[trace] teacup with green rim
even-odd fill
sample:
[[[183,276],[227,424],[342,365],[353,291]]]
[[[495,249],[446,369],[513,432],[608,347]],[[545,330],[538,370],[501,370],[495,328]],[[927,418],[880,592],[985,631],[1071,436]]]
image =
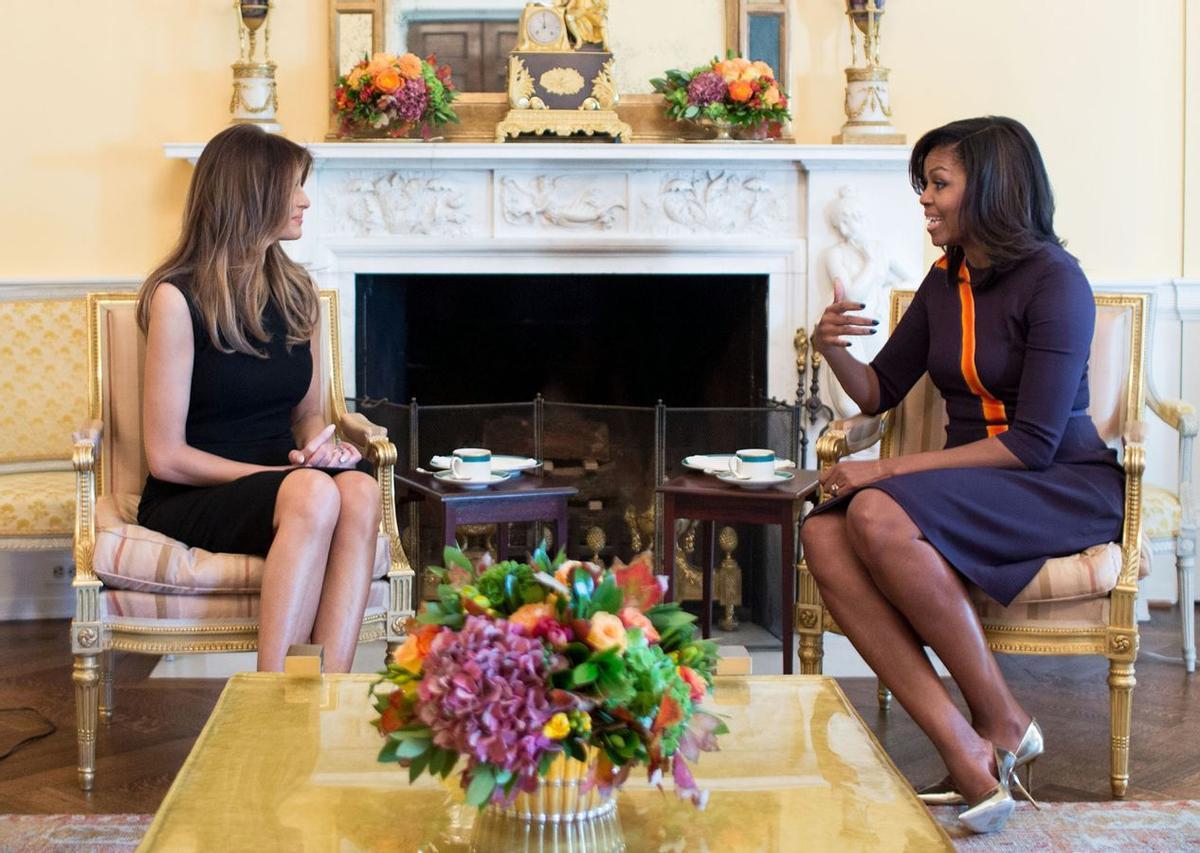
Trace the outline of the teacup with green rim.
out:
[[[450,461],[451,472],[453,477],[460,480],[485,481],[491,477],[492,473],[491,466],[492,456],[490,450],[481,448],[458,448],[453,451]]]
[[[730,472],[739,479],[756,480],[766,480],[774,476],[776,459],[774,452],[769,449],[740,449],[729,460]]]

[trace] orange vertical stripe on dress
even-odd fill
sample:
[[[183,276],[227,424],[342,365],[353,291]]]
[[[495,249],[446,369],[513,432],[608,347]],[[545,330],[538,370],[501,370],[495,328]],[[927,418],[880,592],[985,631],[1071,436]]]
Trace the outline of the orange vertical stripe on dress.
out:
[[[964,261],[960,266],[958,280],[961,309],[962,340],[961,371],[965,381],[971,392],[980,397],[984,419],[987,423],[987,436],[992,437],[1007,431],[1007,415],[1003,402],[995,398],[983,385],[978,374],[975,361],[976,346],[975,325],[975,311],[969,271]]]

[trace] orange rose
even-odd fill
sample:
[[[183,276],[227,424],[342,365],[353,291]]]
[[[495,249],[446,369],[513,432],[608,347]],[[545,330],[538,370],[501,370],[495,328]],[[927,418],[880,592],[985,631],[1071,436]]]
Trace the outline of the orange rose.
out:
[[[702,675],[690,667],[684,666],[679,666],[678,671],[679,675],[688,685],[690,689],[690,698],[695,702],[701,700],[708,690],[708,686]]]
[[[762,93],[762,98],[764,103],[769,106],[774,106],[780,103],[781,99],[781,93],[777,86],[771,86]]]
[[[647,616],[635,607],[625,607],[619,612],[619,617],[626,628],[639,628],[648,642],[658,642],[660,636]]]
[[[744,103],[750,100],[754,93],[751,83],[741,80],[736,80],[729,84],[729,95],[732,100],[739,103]]]
[[[586,638],[587,644],[597,651],[603,651],[610,648],[615,648],[622,653],[626,650],[628,640],[625,628],[620,618],[613,614],[605,612],[598,612],[592,617],[589,631]]]
[[[379,90],[389,93],[395,92],[402,84],[402,79],[399,73],[393,68],[386,68],[377,73],[374,77],[374,84]]]
[[[383,52],[376,52],[372,57],[366,67],[369,74],[374,75],[387,68],[392,66],[395,61],[395,57]]]
[[[556,613],[553,596],[546,602],[525,604],[508,617],[508,621],[523,628],[527,634],[531,633],[541,619],[546,618],[556,618]]]
[[[738,67],[734,65],[732,60],[726,60],[717,63],[714,67],[714,71],[722,76],[726,83],[731,83],[735,81],[740,77],[741,71]]]
[[[422,78],[422,64],[420,59],[412,53],[407,53],[399,57],[396,64],[399,70],[400,75],[407,79],[413,80]]]
[[[434,639],[441,631],[441,626],[424,624],[412,632],[395,654],[395,664],[415,674],[421,671],[423,660],[428,654]]]

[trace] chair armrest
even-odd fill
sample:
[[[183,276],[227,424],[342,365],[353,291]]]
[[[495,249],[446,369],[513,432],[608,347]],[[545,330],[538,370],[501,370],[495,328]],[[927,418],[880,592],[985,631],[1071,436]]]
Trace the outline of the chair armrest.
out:
[[[371,422],[359,412],[344,412],[339,415],[338,422],[338,430],[344,437],[364,451],[368,448],[373,440],[379,438],[387,439],[387,429]]]
[[[1175,399],[1160,400],[1155,397],[1150,397],[1147,402],[1152,412],[1183,437],[1195,437],[1200,429],[1200,423],[1194,406],[1186,401]]]
[[[886,413],[882,415],[869,416],[860,414],[846,419],[832,421],[826,431],[817,441],[816,448],[819,466],[822,470],[834,464],[840,459],[851,454],[865,449],[880,441],[886,428],[888,417]]]
[[[96,470],[99,463],[103,423],[99,420],[90,420],[83,423],[73,434],[73,464],[76,474],[76,514],[74,536],[74,555],[76,570],[73,587],[98,585],[93,569],[93,559],[96,536]]]
[[[1126,475],[1124,502],[1124,518],[1122,534],[1122,567],[1117,586],[1122,589],[1136,591],[1138,576],[1141,543],[1142,479],[1145,469],[1144,422],[1137,420],[1126,421],[1122,435],[1123,453],[1123,464]]]

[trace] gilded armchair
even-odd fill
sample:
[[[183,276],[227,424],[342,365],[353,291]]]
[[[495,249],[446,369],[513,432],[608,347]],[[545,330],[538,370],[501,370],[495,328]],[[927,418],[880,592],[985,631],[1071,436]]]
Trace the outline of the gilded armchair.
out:
[[[85,302],[82,298],[49,300],[0,301],[0,362],[5,366],[0,381],[0,515],[0,550],[23,551],[71,550],[75,491],[70,435],[85,404],[87,395]]]
[[[1177,483],[1174,490],[1148,485],[1144,486],[1143,533],[1150,542],[1169,545],[1174,554],[1181,619],[1181,641],[1182,656],[1187,672],[1194,672],[1196,666],[1194,583],[1197,536],[1197,511],[1192,486],[1192,460],[1196,435],[1200,428],[1195,407],[1181,400],[1162,399],[1157,392],[1150,371],[1146,378],[1147,406],[1152,413],[1178,434],[1178,454]],[[1151,312],[1149,340],[1153,340],[1153,312]]]
[[[141,393],[144,340],[135,321],[135,294],[90,294],[87,301],[89,420],[75,435],[76,509],[74,536],[76,609],[71,629],[76,699],[80,784],[85,791],[92,788],[95,776],[95,741],[98,718],[112,719],[112,651],[135,652],[155,655],[256,650],[258,599],[263,559],[248,555],[212,554],[136,525],[137,506],[147,471],[141,437]],[[342,392],[337,293],[321,292],[320,350],[314,354],[314,366],[325,389],[326,417],[338,426],[339,437],[356,445],[376,467],[383,508],[369,598],[359,641],[387,640],[389,655],[402,640],[407,619],[412,615],[412,570],[401,546],[396,521],[392,476],[397,453],[383,428],[346,409]]]
[[[1048,655],[1102,655],[1108,659],[1111,714],[1111,788],[1114,797],[1123,797],[1128,783],[1128,759],[1134,667],[1139,640],[1134,608],[1139,577],[1149,566],[1141,538],[1142,480],[1145,458],[1142,442],[1143,358],[1146,296],[1096,295],[1097,320],[1090,361],[1091,416],[1104,440],[1120,452],[1126,473],[1124,526],[1121,541],[1095,546],[1079,554],[1050,560],[1007,608],[971,586],[970,593],[994,652]],[[926,374],[896,408],[879,416],[860,415],[833,423],[817,444],[818,461],[823,470],[845,456],[879,444],[881,458],[941,448],[945,441],[946,406]],[[797,619],[801,672],[821,672],[824,630],[839,630],[820,600],[817,583],[801,561]],[[914,291],[895,291],[891,302],[892,329],[912,301]],[[891,697],[881,683],[879,704],[886,709]]]

